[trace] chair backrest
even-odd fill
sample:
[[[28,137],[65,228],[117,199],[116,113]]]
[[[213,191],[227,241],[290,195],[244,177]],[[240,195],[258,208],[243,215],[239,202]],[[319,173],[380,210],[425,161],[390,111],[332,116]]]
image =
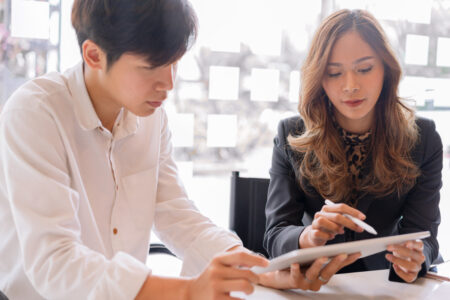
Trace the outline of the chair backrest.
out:
[[[8,300],[8,299],[4,293],[0,290],[0,300]]]
[[[231,184],[230,215],[230,229],[234,231],[241,239],[245,247],[255,252],[263,254],[267,257],[269,256],[263,246],[263,241],[265,229],[265,207],[269,183],[269,179],[265,178],[256,178],[240,177],[238,172],[232,172]]]

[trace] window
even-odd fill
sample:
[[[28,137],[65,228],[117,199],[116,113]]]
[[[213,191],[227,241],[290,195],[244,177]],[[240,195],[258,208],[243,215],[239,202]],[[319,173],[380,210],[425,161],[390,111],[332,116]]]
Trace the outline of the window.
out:
[[[450,240],[443,237],[450,235],[450,203],[444,200],[450,197],[450,131],[446,130],[450,124],[450,62],[447,54],[450,48],[450,34],[445,29],[450,27],[450,7],[447,0],[333,0],[311,1],[285,0],[190,0],[199,16],[200,28],[198,42],[180,62],[178,80],[165,105],[173,133],[176,158],[189,195],[196,203],[200,210],[221,226],[228,227],[228,210],[231,171],[238,170],[245,175],[267,177],[271,159],[271,152],[277,124],[280,119],[296,114],[300,79],[299,70],[307,52],[310,40],[321,19],[335,10],[342,8],[367,8],[381,21],[402,64],[404,77],[400,87],[400,94],[415,100],[419,114],[434,119],[442,138],[445,151],[441,208],[442,222],[439,233],[442,255],[450,258]],[[55,70],[63,71],[80,60],[79,50],[70,21],[71,0],[27,1],[0,0],[0,59],[0,104],[4,102],[17,87],[30,78]]]

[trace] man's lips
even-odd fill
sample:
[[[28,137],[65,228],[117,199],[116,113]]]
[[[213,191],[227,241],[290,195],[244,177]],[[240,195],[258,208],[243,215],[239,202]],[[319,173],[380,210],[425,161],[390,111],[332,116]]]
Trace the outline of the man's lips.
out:
[[[162,101],[152,101],[154,102],[150,101],[145,102],[147,103],[151,106],[155,108],[157,108],[161,106],[162,105]]]

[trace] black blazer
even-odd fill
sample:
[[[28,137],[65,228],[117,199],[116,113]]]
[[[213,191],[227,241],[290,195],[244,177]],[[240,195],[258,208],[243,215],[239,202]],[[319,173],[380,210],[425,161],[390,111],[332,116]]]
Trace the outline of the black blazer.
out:
[[[423,275],[438,255],[439,246],[436,238],[438,226],[440,222],[439,200],[440,196],[439,192],[442,184],[441,175],[443,160],[443,146],[439,135],[436,131],[433,121],[418,117],[416,121],[419,131],[419,141],[411,153],[413,160],[420,168],[421,173],[412,189],[400,197],[395,193],[382,198],[376,198],[372,195],[368,194],[359,199],[357,209],[366,215],[366,222],[374,227],[378,233],[378,237],[429,230],[432,236],[424,240],[424,253],[426,260],[419,275]],[[280,121],[278,128],[278,135],[275,137],[266,210],[266,228],[264,240],[264,247],[272,258],[299,248],[299,236],[307,225],[301,220],[306,216],[312,218],[316,212],[320,211],[325,201],[309,183],[298,174],[298,168],[301,157],[298,153],[294,153],[287,142],[287,136],[292,135],[300,135],[304,130],[304,123],[300,117],[293,117]],[[389,263],[384,257],[386,252],[376,254],[360,259],[353,264],[341,270],[345,272],[385,269],[390,267]],[[330,244],[367,239],[375,237],[366,232],[359,233],[345,229],[345,234],[339,235],[326,243]],[[305,193],[298,181],[304,179],[309,193]]]

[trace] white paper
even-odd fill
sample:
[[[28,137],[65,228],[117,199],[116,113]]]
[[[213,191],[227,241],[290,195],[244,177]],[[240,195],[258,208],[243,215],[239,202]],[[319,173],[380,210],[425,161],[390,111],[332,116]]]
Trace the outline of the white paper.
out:
[[[429,38],[428,36],[408,34],[406,38],[406,45],[405,62],[406,64],[423,65],[428,65],[428,58]]]
[[[14,37],[26,38],[47,39],[49,38],[49,3],[40,1],[18,0],[12,0],[11,7],[11,36]]]
[[[237,138],[237,115],[217,115],[213,114],[208,116],[207,125],[207,147],[235,147]]]
[[[209,70],[209,99],[220,100],[237,100],[239,93],[239,77],[240,69],[237,67],[211,66]]]
[[[251,94],[250,96],[252,101],[264,101],[277,102],[279,93],[279,85],[280,71],[272,69],[265,69],[253,68],[251,74]]]

